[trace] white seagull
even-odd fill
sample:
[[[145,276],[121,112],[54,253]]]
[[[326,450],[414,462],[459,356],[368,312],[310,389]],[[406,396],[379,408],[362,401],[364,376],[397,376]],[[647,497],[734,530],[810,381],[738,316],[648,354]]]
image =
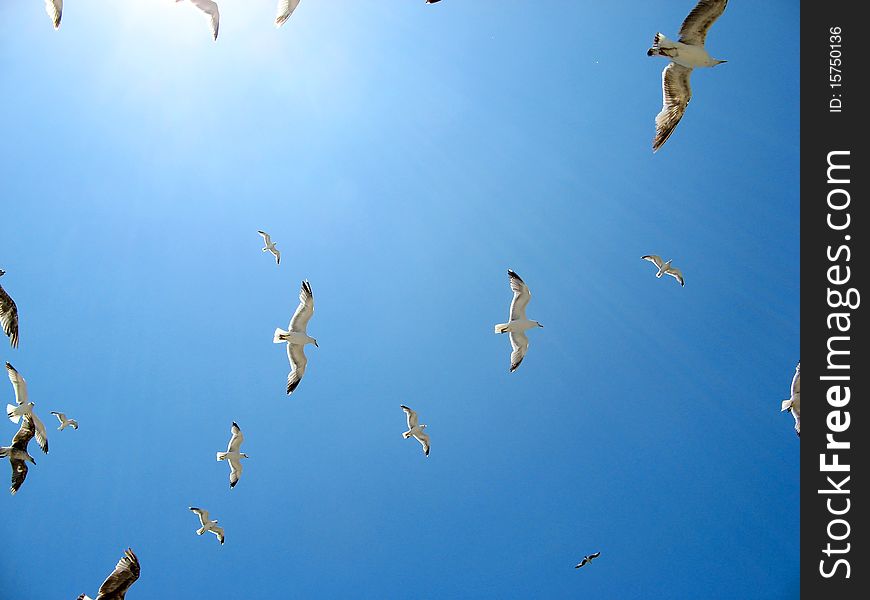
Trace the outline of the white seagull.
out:
[[[32,456],[30,456],[27,450],[27,446],[35,434],[35,428],[33,420],[30,415],[26,415],[21,418],[21,425],[19,430],[13,438],[11,445],[7,447],[0,446],[0,458],[8,458],[12,467],[11,485],[10,492],[14,496],[23,483],[26,477],[28,471],[27,462],[36,464]]]
[[[640,258],[652,262],[659,269],[655,277],[660,278],[665,274],[672,276],[679,282],[681,286],[685,285],[682,273],[678,268],[671,266],[672,258],[665,263],[659,255],[645,255]]]
[[[15,303],[6,291],[0,285],[0,325],[6,336],[10,338],[10,343],[13,348],[17,348],[19,339],[18,326],[18,316],[17,307]],[[0,278],[6,273],[4,270],[0,269]]]
[[[800,364],[798,362],[791,386],[791,393],[790,398],[782,402],[781,411],[790,411],[795,421],[795,431],[800,438]]]
[[[263,238],[266,245],[262,250],[264,252],[271,252],[276,260],[276,264],[280,264],[280,252],[272,241],[270,235],[262,230],[258,230],[258,232]]]
[[[203,535],[207,530],[215,534],[221,545],[224,545],[224,531],[222,527],[217,526],[218,520],[209,520],[209,511],[194,507],[189,507],[190,510],[198,515],[201,523],[202,527],[196,531],[197,535]]]
[[[317,340],[306,333],[307,325],[314,311],[314,302],[312,290],[308,281],[303,279],[299,296],[300,303],[290,321],[289,332],[276,327],[272,341],[277,344],[286,342],[288,356],[292,369],[289,375],[286,389],[288,396],[297,388],[305,372],[307,361],[304,351],[305,344],[313,344],[318,347]]]
[[[54,415],[59,419],[60,425],[56,430],[61,431],[70,425],[74,430],[78,430],[78,422],[74,419],[68,419],[64,413],[52,411],[49,413]]]
[[[229,479],[231,489],[237,484],[243,469],[241,458],[249,458],[247,454],[240,452],[240,447],[244,440],[243,436],[238,425],[233,421],[231,429],[232,435],[227,448],[227,452],[216,452],[216,461],[227,460],[230,466],[230,472]]]
[[[100,586],[96,600],[124,600],[126,593],[139,577],[140,573],[140,567],[138,559],[129,547],[125,552],[124,556],[119,560],[114,570]],[[85,594],[81,594],[77,600],[93,600]]]
[[[510,372],[515,371],[523,360],[529,347],[529,341],[524,331],[537,327],[544,327],[538,321],[526,319],[526,309],[531,297],[530,289],[514,271],[508,269],[509,280],[510,286],[514,293],[510,307],[508,323],[496,324],[493,331],[498,334],[508,332],[512,348]]]
[[[276,28],[280,27],[286,21],[287,21],[298,6],[301,0],[278,0],[277,9],[277,13],[275,23]]]
[[[424,454],[428,457],[430,449],[429,435],[423,431],[428,426],[425,424],[419,424],[419,419],[417,413],[410,408],[404,405],[399,405],[406,414],[408,430],[402,434],[404,439],[408,439],[412,436],[421,444]]]
[[[13,386],[15,392],[17,407],[7,403],[7,415],[12,422],[17,423],[23,417],[29,417],[33,420],[37,442],[46,455],[49,450],[46,430],[44,424],[33,411],[34,403],[28,401],[27,385],[25,380],[9,362],[6,362],[6,367],[9,378]]]
[[[584,556],[584,557],[579,564],[575,565],[575,568],[579,568],[582,567],[588,563],[591,563],[592,560],[600,556],[600,551],[598,552]]]
[[[208,20],[213,37],[215,41],[217,40],[219,27],[219,17],[220,19],[218,4],[210,0],[188,0],[191,4],[195,5],[198,9],[204,13]],[[176,2],[181,2],[184,0],[176,0]]]
[[[727,61],[712,58],[704,47],[705,39],[709,28],[724,11],[728,0],[700,0],[681,25],[679,41],[672,41],[659,32],[655,35],[653,45],[647,52],[648,56],[663,56],[671,60],[662,73],[663,105],[661,112],[656,117],[656,134],[653,141],[653,152],[657,151],[668,139],[681,119],[691,98],[690,76],[694,67],[712,67]]]
[[[63,4],[63,0],[45,0],[45,8],[48,15],[52,21],[55,30],[59,29],[61,22]]]

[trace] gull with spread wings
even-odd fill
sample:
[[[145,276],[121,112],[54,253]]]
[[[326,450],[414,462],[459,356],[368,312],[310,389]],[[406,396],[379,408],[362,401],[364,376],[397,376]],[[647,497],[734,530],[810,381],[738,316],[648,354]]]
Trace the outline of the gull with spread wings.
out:
[[[273,337],[273,342],[277,344],[286,342],[288,358],[291,366],[291,371],[288,376],[286,392],[290,395],[297,388],[304,374],[307,364],[307,359],[304,352],[304,345],[313,344],[318,347],[317,340],[306,333],[307,325],[314,312],[314,302],[312,290],[308,281],[303,279],[299,297],[300,303],[292,317],[289,324],[289,332],[276,327]]]
[[[202,535],[207,531],[214,533],[222,546],[224,543],[224,531],[222,527],[217,526],[218,520],[210,520],[208,511],[197,507],[190,507],[188,509],[198,515],[201,523],[202,527],[196,531],[197,535]]]
[[[260,234],[264,241],[265,247],[261,250],[264,252],[270,252],[275,258],[276,264],[280,264],[280,252],[272,241],[270,235],[262,230],[258,230],[258,234]]]
[[[114,570],[100,586],[96,600],[124,600],[126,593],[140,576],[140,567],[138,559],[130,547],[128,548],[117,564]],[[93,600],[85,594],[81,594],[77,600]]]
[[[34,403],[28,401],[27,384],[23,377],[9,362],[6,362],[7,373],[14,388],[17,406],[7,404],[7,414],[10,420],[17,424],[22,417],[28,417],[32,419],[35,429],[35,436],[39,445],[44,453],[48,453],[49,449],[46,430],[44,424],[33,411]]]
[[[419,419],[417,413],[410,408],[404,405],[399,405],[406,414],[408,431],[402,433],[404,440],[413,436],[422,446],[424,454],[428,457],[430,449],[430,436],[423,431],[428,426],[425,424],[419,424]]]
[[[523,280],[513,271],[508,269],[510,287],[514,291],[509,313],[509,323],[495,324],[494,329],[496,334],[509,333],[512,350],[510,372],[514,372],[523,360],[529,347],[529,341],[525,331],[532,328],[543,327],[538,321],[526,319],[526,309],[531,297],[530,290]]]
[[[238,425],[233,421],[231,428],[231,437],[226,452],[217,452],[216,457],[217,461],[226,460],[230,466],[230,474],[229,476],[230,488],[232,488],[237,484],[243,470],[241,458],[249,458],[247,454],[240,452],[240,447],[244,440],[244,437]]]
[[[10,492],[13,496],[22,485],[27,475],[28,469],[26,462],[36,464],[32,456],[30,456],[27,450],[27,446],[35,434],[35,427],[31,415],[24,415],[21,419],[21,424],[19,430],[13,438],[11,445],[7,447],[0,446],[0,458],[8,458],[10,462],[12,470],[12,475]]]
[[[651,262],[659,269],[655,277],[660,278],[665,274],[674,277],[679,282],[681,286],[685,285],[682,273],[678,268],[671,266],[672,258],[665,263],[659,255],[645,255],[640,258]]]

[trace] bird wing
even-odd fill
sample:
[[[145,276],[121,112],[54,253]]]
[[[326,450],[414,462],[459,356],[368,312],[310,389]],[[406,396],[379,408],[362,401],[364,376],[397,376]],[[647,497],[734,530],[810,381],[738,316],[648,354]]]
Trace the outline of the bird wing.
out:
[[[589,555],[588,558],[591,559],[589,560],[594,559],[600,556],[600,551]]]
[[[524,332],[512,332],[509,334],[512,347],[510,372],[515,371],[523,360],[527,352],[529,344],[528,338]]]
[[[415,439],[416,439],[421,443],[424,454],[427,456],[429,455],[430,446],[429,439],[430,441],[429,435],[423,432],[418,433],[414,434]]]
[[[292,369],[288,376],[287,393],[289,395],[294,391],[301,381],[305,371],[307,363],[307,359],[304,353],[304,346],[299,344],[293,344],[287,343],[287,350],[288,356]]]
[[[691,98],[691,89],[689,81],[692,69],[671,62],[665,68],[662,73],[663,107],[655,118],[656,132],[653,142],[653,152],[657,151],[668,139],[681,119]]]
[[[287,20],[288,20],[294,11],[298,6],[301,0],[278,0],[277,7],[277,11],[275,23],[276,27],[280,27]]]
[[[17,349],[19,336],[18,331],[18,318],[17,307],[15,303],[5,290],[0,285],[0,325],[2,325],[3,332],[9,337],[11,346]]]
[[[231,429],[232,435],[227,448],[227,452],[239,452],[241,445],[244,440],[244,437],[240,429],[237,424],[233,421]]]
[[[416,412],[410,408],[402,404],[401,407],[405,413],[407,418],[407,423],[409,430],[417,426],[419,422],[418,416]]]
[[[21,419],[21,424],[18,431],[13,438],[11,445],[12,447],[26,452],[28,444],[35,434],[35,427],[33,422],[32,415],[24,415]]]
[[[800,363],[798,363],[793,379],[791,386],[791,392],[792,396],[800,395]]]
[[[265,245],[267,246],[271,245],[271,238],[269,234],[261,230],[258,230],[258,234],[259,234],[263,237]]]
[[[508,272],[510,286],[514,293],[510,308],[509,316],[509,320],[522,320],[526,319],[526,315],[525,311],[531,297],[530,290],[523,280],[513,271],[509,269]]]
[[[679,282],[681,286],[684,286],[684,279],[682,273],[680,269],[675,267],[670,267],[666,270],[666,274],[671,276],[675,278]]]
[[[584,566],[588,561],[588,560],[585,556],[581,561],[581,562],[576,565],[575,564],[575,568],[580,568]]]
[[[305,333],[309,321],[314,311],[314,305],[313,294],[309,282],[304,279],[301,285],[299,297],[300,303],[293,315],[289,324],[289,330],[295,332]]]
[[[107,578],[100,587],[97,600],[122,600],[126,592],[139,577],[140,573],[140,567],[138,559],[129,547],[118,562],[114,570]]]
[[[276,248],[272,247],[274,248],[269,251],[275,256],[276,262],[276,264],[280,264],[280,251]]]
[[[28,468],[25,460],[17,458],[10,457],[10,462],[12,470],[10,492],[14,495],[18,490],[26,479]]]
[[[216,535],[221,545],[224,543],[224,529],[218,526],[214,526],[209,530]]]
[[[198,515],[202,526],[204,527],[209,520],[209,512],[203,509],[195,507],[188,507],[191,511]]]
[[[19,406],[28,402],[27,386],[25,379],[20,374],[9,362],[6,362],[6,367],[9,379],[13,386],[15,392],[16,402]]]
[[[656,267],[660,269],[663,264],[661,257],[657,255],[645,255],[640,258],[649,261],[656,265]]]
[[[233,488],[237,483],[242,473],[243,469],[242,463],[240,459],[233,458],[229,458],[228,462],[230,466],[230,476],[229,474],[230,487]]]
[[[44,424],[35,413],[31,413],[35,428],[35,436],[38,444],[45,454],[49,453],[49,449],[46,430]]]
[[[217,41],[219,26],[219,11],[218,6],[213,0],[191,0],[189,1],[202,11],[208,18],[214,41]]]
[[[61,424],[63,424],[65,420],[66,422],[66,417],[64,413],[62,413],[54,411],[50,411],[50,414],[52,414],[56,416]]]
[[[57,30],[60,26],[62,15],[63,0],[45,0],[45,5],[46,11],[52,22],[55,29]]]
[[[723,13],[726,7],[728,0],[700,0],[684,21],[679,32],[680,36],[678,41],[685,44],[700,46],[704,46],[707,33],[710,27]]]

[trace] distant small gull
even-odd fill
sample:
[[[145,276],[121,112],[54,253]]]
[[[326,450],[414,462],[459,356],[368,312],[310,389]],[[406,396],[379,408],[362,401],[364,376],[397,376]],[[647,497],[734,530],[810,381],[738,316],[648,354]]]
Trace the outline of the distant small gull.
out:
[[[795,421],[795,429],[799,438],[800,436],[800,364],[798,362],[791,386],[791,394],[789,399],[783,401],[781,411],[791,410],[790,411]]]
[[[270,235],[262,230],[258,230],[258,232],[263,238],[266,245],[262,250],[264,252],[270,252],[274,256],[276,260],[276,264],[280,264],[280,252],[272,241]]]
[[[23,416],[31,417],[34,423],[37,442],[46,455],[49,449],[46,430],[44,424],[33,411],[34,403],[28,401],[27,385],[25,380],[15,368],[8,362],[6,362],[7,373],[15,391],[15,395],[18,406],[7,404],[7,413],[10,420],[17,424]]]
[[[71,426],[74,430],[78,430],[78,422],[74,419],[68,419],[64,413],[56,412],[52,410],[50,414],[55,415],[58,419],[61,425],[57,428],[60,432],[68,426]]]
[[[19,332],[17,307],[15,303],[0,284],[0,324],[6,336],[10,338],[10,343],[13,348],[17,348],[19,341]],[[6,272],[0,268],[0,277],[2,277]]]
[[[314,311],[314,303],[312,290],[308,281],[304,280],[301,285],[300,296],[300,303],[290,321],[289,332],[276,327],[272,341],[277,344],[286,342],[288,358],[291,366],[291,371],[289,375],[286,389],[288,396],[297,388],[304,374],[307,363],[307,359],[304,353],[304,345],[313,344],[318,347],[317,340],[306,333],[307,325]]]
[[[655,35],[653,45],[647,52],[648,56],[663,56],[672,60],[662,72],[663,108],[656,118],[656,134],[653,141],[653,152],[657,151],[668,139],[681,119],[691,98],[690,76],[694,67],[712,67],[727,61],[712,58],[704,47],[706,35],[709,28],[724,11],[728,0],[700,0],[681,25],[679,40],[675,42],[667,38],[660,32]]]
[[[63,3],[63,0],[45,0],[45,8],[47,13],[51,20],[55,30],[59,29],[61,23]]]
[[[10,491],[13,496],[16,493],[23,483],[27,475],[28,469],[26,463],[36,464],[34,459],[30,456],[27,450],[27,446],[35,434],[35,426],[31,415],[24,415],[21,419],[21,424],[19,430],[13,438],[11,445],[7,447],[0,446],[0,458],[9,458],[12,470],[11,486]]]
[[[301,0],[278,0],[277,9],[277,13],[275,23],[275,27],[280,27],[286,21],[287,21],[298,6]]]
[[[593,554],[587,555],[581,560],[581,562],[574,566],[578,568],[582,567],[588,563],[591,563],[592,560],[600,556],[600,551]]]
[[[222,527],[217,526],[218,520],[209,520],[209,511],[194,507],[189,507],[190,510],[198,515],[201,523],[202,527],[196,531],[197,535],[202,535],[207,531],[209,531],[216,535],[221,545],[224,544],[224,531]]]
[[[672,259],[666,262],[663,262],[661,257],[657,255],[647,255],[640,257],[651,262],[659,269],[655,276],[660,279],[664,273],[675,278],[679,282],[681,286],[685,286],[683,275],[679,269],[671,266]]]
[[[203,12],[208,19],[213,38],[216,42],[218,36],[219,24],[219,17],[220,19],[218,4],[210,0],[189,0],[187,1],[196,6],[199,10]],[[176,2],[181,2],[184,0],[176,0]]]
[[[418,414],[410,408],[404,405],[399,405],[406,414],[407,420],[408,430],[402,434],[404,439],[408,439],[412,436],[421,444],[424,454],[428,457],[430,449],[430,436],[423,431],[427,426],[426,424],[419,424]]]
[[[242,473],[243,468],[241,458],[248,458],[248,455],[239,451],[244,438],[237,423],[233,422],[231,428],[232,435],[227,448],[227,452],[217,452],[216,457],[218,461],[227,460],[230,466],[230,473],[229,477],[230,485],[232,489],[237,483]]]
[[[493,331],[498,334],[508,332],[512,348],[510,372],[515,371],[523,360],[528,350],[529,342],[525,331],[531,328],[544,327],[539,322],[526,319],[526,309],[531,297],[530,289],[515,272],[509,269],[508,273],[510,286],[514,293],[510,307],[508,323],[496,324]]]
[[[100,586],[96,600],[124,600],[126,593],[133,584],[140,577],[140,567],[138,559],[129,547],[117,564],[114,570]],[[92,600],[89,596],[82,594],[76,600]]]

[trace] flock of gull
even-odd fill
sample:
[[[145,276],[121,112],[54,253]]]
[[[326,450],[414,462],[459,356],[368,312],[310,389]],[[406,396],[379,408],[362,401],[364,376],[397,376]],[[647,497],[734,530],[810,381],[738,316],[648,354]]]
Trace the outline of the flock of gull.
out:
[[[689,78],[694,68],[715,66],[726,61],[711,58],[704,47],[707,31],[725,9],[728,0],[700,0],[682,24],[679,39],[674,41],[657,32],[647,55],[666,57],[670,61],[662,73],[663,107],[657,117],[653,151],[658,150],[672,134],[683,115],[691,96]],[[35,464],[27,446],[34,437],[43,453],[48,454],[49,446],[45,426],[34,410],[35,404],[28,400],[26,379],[7,361],[6,370],[14,391],[16,405],[7,404],[7,416],[20,427],[8,447],[0,446],[0,458],[8,458],[12,471],[11,493],[16,495],[27,477],[28,463]],[[273,335],[273,343],[285,344],[290,368],[285,392],[292,395],[301,384],[307,365],[305,345],[319,345],[306,331],[314,312],[314,296],[309,280],[303,280],[299,291],[299,304],[289,322],[287,330],[276,328]],[[508,321],[494,325],[495,334],[508,334],[511,347],[509,372],[519,369],[529,349],[528,330],[544,327],[540,322],[527,318],[526,313],[531,297],[529,286],[515,271],[507,270],[512,295]],[[100,587],[97,600],[123,599],[127,591],[140,575],[139,558],[128,548],[113,571]],[[232,422],[230,439],[225,452],[216,452],[216,460],[229,464],[229,488],[234,488],[239,482],[243,469],[241,460],[249,458],[241,449],[244,437],[238,423]],[[11,296],[0,285],[0,324],[13,349],[19,345],[18,309]],[[430,455],[430,438],[416,411],[402,403],[408,430],[402,433],[404,439],[414,438],[419,442],[426,457]],[[794,418],[796,433],[800,436],[800,366],[799,362],[792,381],[790,397],[782,402],[782,411],[790,411]],[[225,542],[224,529],[202,507],[188,507],[198,518],[201,526],[195,534],[213,533],[221,545]],[[668,274],[683,286],[685,282],[682,271],[657,255],[643,255],[642,259],[655,264],[657,279]],[[218,36],[219,12],[217,3],[210,0],[186,0],[207,16],[214,39]],[[300,0],[279,0],[275,25],[280,27],[298,7]],[[55,28],[60,26],[63,4],[62,0],[45,0],[46,8]],[[276,264],[280,265],[280,252],[268,233],[258,230],[265,245],[261,251],[273,254]],[[50,411],[60,421],[59,432],[67,428],[78,429],[78,422],[57,411]],[[600,556],[600,551],[585,556],[575,567],[581,568]],[[83,593],[78,600],[91,600]],[[426,0],[427,5],[440,0]],[[0,278],[6,273],[0,268]]]

